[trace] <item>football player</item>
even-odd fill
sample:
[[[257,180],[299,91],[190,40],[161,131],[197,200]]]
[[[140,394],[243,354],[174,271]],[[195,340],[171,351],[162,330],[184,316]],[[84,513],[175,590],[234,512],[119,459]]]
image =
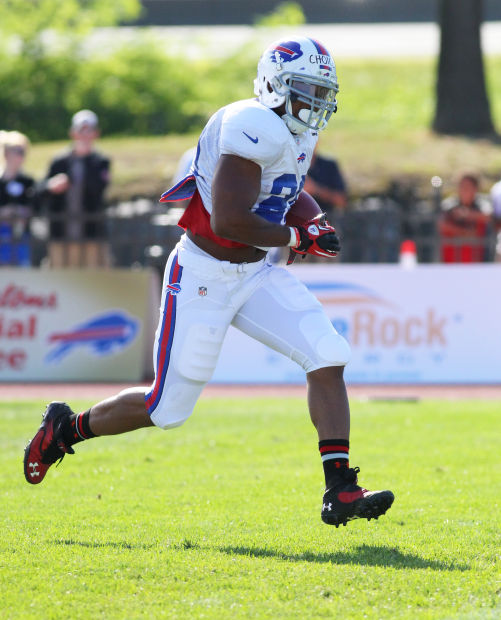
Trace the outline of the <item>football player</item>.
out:
[[[74,413],[66,403],[56,402],[49,404],[39,430],[25,450],[25,478],[32,484],[40,483],[53,462],[74,451],[72,445],[93,436],[117,434],[152,425],[167,429],[181,425],[190,416],[200,394],[214,371],[227,329],[231,325],[295,361],[306,372],[308,408],[318,435],[326,485],[321,514],[322,521],[338,526],[356,518],[376,518],[387,511],[394,499],[391,491],[370,492],[357,484],[358,468],[349,468],[349,405],[342,373],[351,353],[346,340],[337,333],[316,297],[285,268],[270,264],[265,257],[269,248],[289,246],[295,253],[335,257],[341,248],[333,227],[316,221],[290,227],[285,224],[286,215],[302,190],[319,131],[323,130],[337,107],[338,85],[334,61],[324,45],[306,36],[274,43],[266,49],[258,64],[254,99],[234,102],[214,113],[201,133],[190,174],[163,195],[162,202],[191,199],[179,223],[186,231],[166,263],[160,317],[154,345],[155,380],[149,389],[130,388],[82,413]]]

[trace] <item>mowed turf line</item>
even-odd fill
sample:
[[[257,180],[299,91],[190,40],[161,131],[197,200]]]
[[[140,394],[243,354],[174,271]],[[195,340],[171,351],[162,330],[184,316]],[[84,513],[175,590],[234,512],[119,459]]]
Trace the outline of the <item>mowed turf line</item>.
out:
[[[361,467],[360,481],[369,488],[392,488],[397,498],[389,513],[377,521],[356,521],[338,529],[323,524],[319,517],[323,484],[315,434],[301,400],[294,399],[202,400],[184,427],[166,432],[151,428],[112,438],[99,438],[76,446],[77,453],[51,469],[39,487],[28,486],[22,474],[23,447],[38,426],[44,402],[0,403],[0,499],[2,518],[0,568],[0,617],[5,618],[476,618],[500,618],[499,593],[499,402],[352,402],[352,463]],[[81,410],[90,403],[71,403]]]

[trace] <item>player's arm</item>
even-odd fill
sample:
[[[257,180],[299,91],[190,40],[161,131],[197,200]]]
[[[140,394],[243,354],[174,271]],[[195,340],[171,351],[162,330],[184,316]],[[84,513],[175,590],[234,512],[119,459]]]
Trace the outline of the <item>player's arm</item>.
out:
[[[290,246],[294,251],[303,255],[307,253],[327,257],[337,255],[340,249],[339,242],[334,229],[330,225],[313,220],[305,223],[305,227],[299,226],[290,227],[272,223],[251,211],[258,198],[261,186],[261,167],[254,162],[235,155],[225,154],[220,157],[215,171],[212,187],[212,203],[211,226],[216,235],[235,241],[258,247],[271,247]]]
[[[235,241],[255,246],[272,247],[286,246],[290,244],[291,238],[291,231],[289,227],[269,222],[251,211],[252,207],[257,202],[261,187],[261,167],[253,161],[231,154],[223,154],[218,161],[212,183],[212,202],[211,227],[216,235]]]

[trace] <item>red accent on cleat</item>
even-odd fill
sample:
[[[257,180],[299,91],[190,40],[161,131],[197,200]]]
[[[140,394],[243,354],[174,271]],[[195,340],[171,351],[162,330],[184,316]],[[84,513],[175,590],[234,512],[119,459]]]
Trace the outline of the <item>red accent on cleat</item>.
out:
[[[370,491],[357,485],[357,475],[360,470],[356,467],[343,469],[340,473],[338,478],[333,481],[333,486],[327,489],[324,494],[321,515],[322,520],[326,523],[338,527],[342,522],[344,526],[346,523],[355,519],[376,519],[387,511],[391,506],[394,500],[394,495],[390,490],[378,491]]]
[[[42,430],[39,430],[33,439],[28,445],[25,450],[24,469],[25,479],[32,484],[37,484],[41,482],[45,476],[46,472],[52,463],[43,463],[42,460],[43,448],[44,442],[47,446],[46,433],[47,428]]]
[[[366,492],[366,489],[359,489],[352,492],[342,492],[338,493],[337,497],[341,503],[350,503],[364,496],[364,492]]]
[[[39,484],[44,478],[49,467],[57,461],[63,458],[66,453],[74,453],[74,449],[65,446],[61,439],[57,438],[57,432],[62,418],[71,415],[71,409],[65,403],[53,402],[48,405],[43,418],[42,423],[34,437],[25,448],[24,461],[24,474],[28,483],[33,484]]]

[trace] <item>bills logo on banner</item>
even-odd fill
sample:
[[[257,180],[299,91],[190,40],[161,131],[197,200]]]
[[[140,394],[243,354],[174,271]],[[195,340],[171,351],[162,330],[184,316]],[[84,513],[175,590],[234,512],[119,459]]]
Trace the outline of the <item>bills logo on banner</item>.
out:
[[[88,349],[97,356],[103,356],[118,352],[132,343],[139,331],[139,320],[135,319],[120,311],[112,311],[97,316],[66,331],[51,333],[48,338],[49,342],[55,345],[45,357],[45,361],[51,363],[58,363],[74,350],[84,348]]]

